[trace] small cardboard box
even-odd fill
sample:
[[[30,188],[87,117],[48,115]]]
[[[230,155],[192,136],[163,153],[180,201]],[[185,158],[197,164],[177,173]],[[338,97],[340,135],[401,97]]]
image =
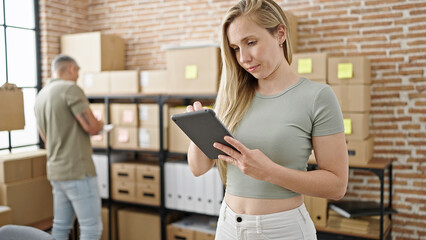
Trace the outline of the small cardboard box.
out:
[[[169,90],[168,86],[169,80],[169,75],[167,70],[151,70],[147,71],[140,71],[140,79],[141,93],[146,94],[163,94],[168,92]]]
[[[159,215],[152,212],[142,211],[138,209],[133,209],[129,208],[127,209],[122,209],[118,211],[118,219],[119,235],[119,239],[128,240],[138,240],[142,239],[157,240],[161,240],[161,220]]]
[[[358,57],[330,57],[328,60],[328,83],[331,85],[344,85],[361,84],[369,85],[371,82],[371,73],[370,60],[362,55]]]
[[[180,153],[187,153],[190,142],[190,140],[180,128],[174,123],[170,123],[169,126],[169,133],[168,137],[169,141],[168,146],[169,152]],[[170,119],[172,115],[185,112],[185,107],[171,107],[173,108],[169,108],[169,118],[167,119]]]
[[[138,105],[133,103],[127,104],[114,103],[110,105],[111,113],[111,123],[116,126],[132,126],[137,127],[139,123],[138,114]]]
[[[88,32],[86,33],[69,34],[61,36],[61,53],[71,56],[75,59],[80,68],[80,77],[78,80],[78,85],[83,86],[82,81],[83,81],[84,73],[89,72],[100,72],[110,70],[125,70],[125,43],[123,39],[114,35],[103,34],[100,32]]]
[[[135,182],[136,180],[136,168],[137,164],[133,163],[126,162],[124,163],[112,163],[111,166],[111,179],[115,182],[119,181],[122,182]]]
[[[117,181],[116,179],[112,179],[112,199],[119,201],[131,202],[135,202],[136,200],[136,185],[134,182],[122,181]]]
[[[343,114],[345,130],[345,134],[346,140],[363,140],[369,137],[369,117],[370,115],[367,113],[356,113],[344,112]]]
[[[185,239],[186,240],[194,240],[195,238],[195,232],[192,230],[191,229],[178,227],[172,224],[168,224],[166,228],[167,228],[167,240]]]
[[[157,184],[153,184],[137,183],[136,186],[136,201],[143,204],[155,206],[160,206],[161,199],[160,186],[157,182]]]
[[[180,48],[170,49],[166,51],[167,68],[169,71],[170,75],[168,87],[170,94],[216,94],[218,89],[221,71],[220,60],[220,48],[215,46],[211,46],[207,47],[187,48]]]
[[[25,125],[24,106],[23,98],[23,94],[22,90],[18,88],[13,84],[5,83],[0,89],[0,131],[9,131],[13,130],[24,129]]]
[[[160,148],[160,128],[158,127],[145,127],[143,128],[139,128],[138,131],[139,144],[138,146],[140,149],[152,151],[158,151]],[[163,128],[163,148],[167,150],[167,128]]]
[[[87,95],[92,95],[109,94],[110,92],[110,80],[109,73],[107,72],[86,72],[83,77],[82,82],[79,84]]]
[[[155,103],[144,103],[138,105],[139,109],[139,126],[142,127],[158,127],[160,122],[159,119],[159,105]],[[163,105],[163,127],[167,127],[168,125],[168,120],[167,115],[168,109],[168,105],[164,104],[166,105]]]
[[[48,180],[44,176],[39,178],[36,178],[12,183],[0,184],[0,205],[7,205],[12,209],[13,217],[13,223],[20,225],[30,225],[53,217],[53,203],[52,188]]]
[[[107,121],[106,112],[106,108],[105,104],[101,103],[92,103],[91,105],[90,103],[91,112],[92,110],[93,114],[97,120],[102,120],[105,124]],[[97,135],[91,136],[91,141],[92,147],[106,148],[107,146],[107,137],[106,133],[101,135]]]
[[[135,178],[137,183],[151,184],[155,184],[159,185],[160,183],[160,169],[158,165],[143,164],[140,164],[136,165],[136,178]]]
[[[110,135],[110,146],[114,149],[125,149],[132,150],[132,149],[136,150],[140,149],[138,143],[138,128],[136,127],[115,126]]]
[[[373,158],[374,148],[374,141],[373,137],[370,137],[364,140],[353,140],[347,141],[348,155],[349,163],[367,163]]]
[[[342,112],[356,112],[360,113],[364,112],[365,113],[370,111],[371,107],[371,103],[370,86],[368,85],[333,85],[331,86],[339,102]]]
[[[6,225],[13,224],[13,217],[11,208],[7,206],[0,206],[0,227]]]
[[[298,54],[293,54],[293,58],[291,66],[292,70],[299,75],[306,78],[316,82],[327,83],[327,53],[296,53]]]
[[[139,79],[139,72],[135,70],[125,70],[121,71],[111,71],[109,72],[110,80],[110,86],[109,86],[111,95],[112,94],[137,94],[140,92]]]

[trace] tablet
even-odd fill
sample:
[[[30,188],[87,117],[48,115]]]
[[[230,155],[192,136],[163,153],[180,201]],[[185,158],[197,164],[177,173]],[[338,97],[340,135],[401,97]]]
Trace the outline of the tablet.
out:
[[[219,119],[217,117],[215,113],[212,109],[203,109],[203,110],[172,115],[171,118],[184,133],[196,144],[205,155],[211,159],[217,159],[219,154],[227,154],[213,147],[213,142],[218,142],[228,146],[234,149],[236,149],[226,142],[223,137],[228,136],[234,137],[232,135]]]

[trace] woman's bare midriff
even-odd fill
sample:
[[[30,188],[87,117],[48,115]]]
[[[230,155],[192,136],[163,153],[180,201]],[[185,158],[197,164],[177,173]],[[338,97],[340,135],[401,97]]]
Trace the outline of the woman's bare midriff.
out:
[[[303,196],[301,195],[286,199],[261,199],[240,197],[225,193],[225,201],[228,206],[233,211],[238,214],[257,215],[263,215],[281,212],[297,208],[303,203]]]

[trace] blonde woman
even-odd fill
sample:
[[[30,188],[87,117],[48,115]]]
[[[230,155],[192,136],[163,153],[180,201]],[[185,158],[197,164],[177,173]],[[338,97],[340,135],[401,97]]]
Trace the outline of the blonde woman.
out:
[[[213,146],[227,154],[219,155],[217,160],[207,158],[193,142],[188,149],[188,164],[195,177],[204,174],[216,163],[219,168],[226,190],[219,217],[216,235],[217,240],[245,239],[249,240],[270,239],[316,239],[316,231],[303,202],[303,195],[307,195],[337,200],[343,197],[346,191],[348,175],[348,159],[341,111],[335,96],[330,87],[325,84],[316,83],[296,75],[290,68],[292,54],[290,45],[289,24],[283,10],[272,0],[242,0],[228,11],[222,25],[222,43],[223,73],[215,107],[218,116],[231,131],[235,138],[225,137],[225,141],[235,147],[238,151],[216,142]],[[307,161],[313,148],[320,170],[306,171]],[[188,112],[203,109],[199,101],[187,107]]]

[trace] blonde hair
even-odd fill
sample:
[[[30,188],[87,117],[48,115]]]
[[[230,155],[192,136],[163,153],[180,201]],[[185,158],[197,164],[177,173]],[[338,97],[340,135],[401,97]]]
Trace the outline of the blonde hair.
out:
[[[255,89],[257,85],[257,80],[240,66],[236,58],[234,51],[229,45],[227,34],[228,27],[232,23],[234,19],[240,16],[246,16],[260,26],[266,29],[273,36],[278,26],[283,25],[286,30],[286,40],[283,44],[283,53],[288,63],[291,64],[292,56],[290,41],[289,26],[288,21],[283,11],[279,5],[272,0],[242,0],[237,4],[229,9],[222,23],[222,36],[221,47],[222,61],[223,65],[220,85],[215,105],[217,116],[221,119],[232,133],[247,111],[255,94]],[[216,161],[221,177],[223,183],[226,184],[226,162],[218,159]]]

